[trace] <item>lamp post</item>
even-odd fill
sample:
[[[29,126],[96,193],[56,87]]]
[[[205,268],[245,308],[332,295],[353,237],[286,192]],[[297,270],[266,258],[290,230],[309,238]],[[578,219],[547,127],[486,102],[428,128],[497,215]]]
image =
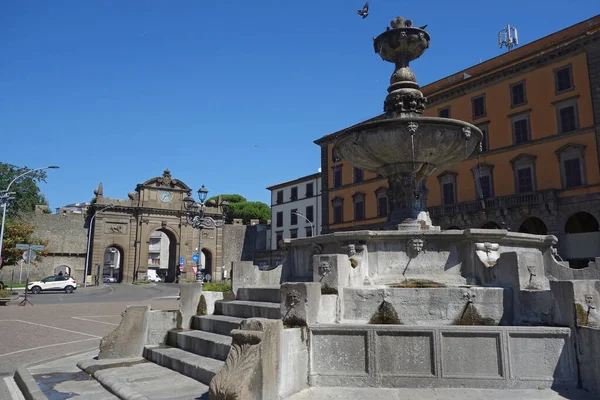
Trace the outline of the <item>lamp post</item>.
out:
[[[102,208],[95,212],[93,216],[91,217],[88,232],[88,241],[86,255],[86,259],[85,263],[84,270],[83,284],[84,288],[87,287],[87,279],[89,259],[90,253],[90,249],[93,223],[98,213],[114,206],[113,203]]]
[[[293,214],[294,214],[301,217],[307,221],[310,225],[311,229],[311,236],[314,237],[314,226],[312,222],[305,216],[302,213],[298,212],[293,212]]]
[[[6,189],[0,192],[0,201],[2,205],[2,221],[0,231],[0,265],[1,263],[1,259],[3,243],[3,239],[5,222],[6,213],[8,202],[11,198],[11,194],[13,194],[9,192],[11,186],[15,182],[20,178],[26,175],[34,172],[43,170],[48,169],[57,169],[60,167],[53,165],[45,167],[37,168],[28,170],[23,173],[19,175],[10,182]]]
[[[209,229],[222,227],[225,223],[225,217],[226,209],[229,204],[227,201],[221,201],[217,202],[213,201],[208,202],[208,205],[214,207],[220,207],[222,210],[222,218],[216,219],[205,215],[205,203],[208,195],[208,191],[203,184],[202,186],[198,191],[199,202],[196,202],[192,196],[188,196],[183,199],[185,207],[187,211],[186,216],[188,223],[195,229],[199,229],[198,254],[197,268],[195,281],[202,283],[204,275],[202,271],[201,259],[202,253],[202,230],[205,228]]]

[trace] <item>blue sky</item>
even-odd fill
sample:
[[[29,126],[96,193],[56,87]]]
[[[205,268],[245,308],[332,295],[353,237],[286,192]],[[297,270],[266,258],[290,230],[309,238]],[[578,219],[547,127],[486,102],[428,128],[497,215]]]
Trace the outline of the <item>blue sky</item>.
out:
[[[174,178],[180,179],[196,190],[202,183],[213,193],[239,193],[251,200],[270,201],[265,187],[318,171],[321,153],[312,140],[380,113],[393,66],[380,60],[372,49],[372,38],[382,32],[394,17],[401,14],[419,26],[426,24],[432,38],[430,50],[411,64],[421,86],[502,53],[496,43],[497,32],[508,23],[517,27],[523,45],[600,13],[599,0],[526,0],[510,3],[475,1],[423,1],[371,0],[371,14],[365,21],[354,13],[363,1],[337,0],[310,2],[279,0],[250,1],[246,0],[125,0],[5,0],[0,3],[0,161],[33,168],[56,163],[62,169],[49,171],[48,182],[41,187],[53,208],[67,203],[89,201],[99,182],[103,182],[105,196],[125,198],[135,185],[170,169]]]

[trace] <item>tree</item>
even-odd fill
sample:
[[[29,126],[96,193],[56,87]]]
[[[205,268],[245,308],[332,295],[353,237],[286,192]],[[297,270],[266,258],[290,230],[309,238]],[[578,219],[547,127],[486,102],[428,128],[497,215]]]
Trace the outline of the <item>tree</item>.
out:
[[[42,170],[30,173],[20,178],[12,184],[10,191],[15,192],[14,199],[9,202],[7,210],[7,217],[12,218],[21,214],[34,213],[36,205],[44,204],[48,204],[45,198],[41,193],[37,183],[41,182],[45,182],[46,176],[46,172]],[[13,179],[31,168],[26,167],[20,167],[10,164],[0,162],[0,190],[5,190]]]
[[[229,203],[229,207],[227,208],[226,217],[227,222],[231,223],[235,217],[242,219],[245,224],[249,223],[251,219],[259,219],[261,223],[266,223],[267,220],[271,219],[271,214],[270,207],[265,203],[257,201],[249,201],[244,197],[238,194],[220,194],[221,201],[226,201]],[[206,203],[212,200],[218,201],[219,196],[214,196],[207,199]]]
[[[17,220],[8,220],[5,224],[5,229],[3,241],[2,259],[2,265],[0,265],[0,269],[5,265],[16,265],[19,259],[23,255],[23,250],[16,249],[16,244],[40,244],[47,246],[48,242],[38,239],[33,236],[34,228],[25,222]],[[45,250],[36,254],[42,256],[47,255]]]

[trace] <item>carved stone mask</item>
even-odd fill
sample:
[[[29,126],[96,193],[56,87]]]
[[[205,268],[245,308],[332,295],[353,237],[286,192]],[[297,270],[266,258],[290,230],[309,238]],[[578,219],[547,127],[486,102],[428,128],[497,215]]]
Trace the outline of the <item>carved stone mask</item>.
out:
[[[318,271],[319,275],[324,277],[325,276],[331,272],[331,268],[330,264],[326,261],[321,261],[318,267]]]
[[[286,298],[288,307],[292,308],[299,304],[300,300],[300,296],[298,292],[294,290],[288,293]]]
[[[536,276],[536,270],[535,266],[528,266],[527,269],[530,275],[532,276]]]
[[[472,303],[475,301],[476,295],[475,293],[467,292],[463,292],[462,296],[463,298],[464,301],[465,299],[468,303]]]
[[[423,249],[424,245],[424,243],[423,239],[417,238],[413,238],[409,240],[409,247],[410,249],[415,255],[420,253]]]
[[[585,302],[588,307],[592,309],[595,309],[594,299],[593,295],[589,294],[585,294],[587,295],[584,295]]]
[[[356,255],[356,248],[354,244],[350,244],[349,246],[348,244],[348,255],[351,257],[355,255]]]

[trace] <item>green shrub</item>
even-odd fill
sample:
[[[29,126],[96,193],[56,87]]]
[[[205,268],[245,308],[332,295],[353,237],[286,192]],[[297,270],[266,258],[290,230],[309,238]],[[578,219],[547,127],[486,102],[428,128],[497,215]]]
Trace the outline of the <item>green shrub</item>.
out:
[[[197,307],[197,315],[207,315],[207,306],[206,299],[204,295],[201,295],[198,306]]]
[[[141,285],[147,285],[151,283],[153,283],[147,280],[137,280],[139,281],[136,281],[132,284]]]
[[[9,290],[5,290],[4,289],[0,290],[0,298],[6,298],[11,297],[11,292]]]
[[[231,284],[229,283],[214,283],[206,282],[208,283],[204,283],[203,288],[204,291],[217,292],[226,292],[230,290],[231,290]]]

